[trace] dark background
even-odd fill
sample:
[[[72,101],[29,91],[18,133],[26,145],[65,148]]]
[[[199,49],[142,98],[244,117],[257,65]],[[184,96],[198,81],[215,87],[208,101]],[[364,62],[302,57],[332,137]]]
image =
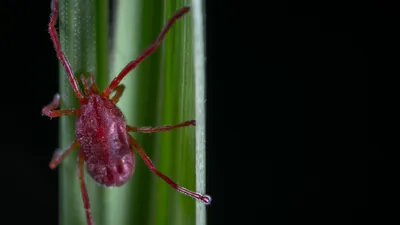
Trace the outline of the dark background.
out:
[[[346,224],[382,223],[393,215],[390,205],[397,176],[394,172],[395,158],[389,156],[390,141],[396,137],[385,127],[392,124],[392,112],[397,99],[392,99],[398,89],[390,77],[400,74],[394,68],[399,61],[397,48],[399,39],[395,34],[399,27],[394,21],[398,19],[397,5],[384,1],[365,1],[361,4],[315,4],[302,1],[247,5],[240,1],[207,1],[207,164],[207,192],[213,196],[213,203],[208,209],[209,225],[237,222],[244,224],[325,224],[331,222]],[[58,123],[40,115],[41,109],[58,90],[58,64],[47,30],[51,1],[2,1],[0,5],[1,37],[1,116],[2,120],[1,159],[2,220],[10,219],[12,225],[32,222],[57,224],[57,172],[50,170],[48,164],[54,150],[58,145]]]

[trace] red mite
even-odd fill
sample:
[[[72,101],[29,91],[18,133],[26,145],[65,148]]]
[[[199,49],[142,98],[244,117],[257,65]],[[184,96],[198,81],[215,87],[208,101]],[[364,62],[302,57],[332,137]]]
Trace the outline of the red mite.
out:
[[[60,103],[60,95],[56,94],[52,102],[42,109],[42,113],[51,118],[67,115],[76,115],[76,138],[68,148],[63,150],[56,150],[50,164],[50,168],[54,169],[60,164],[65,156],[73,150],[79,148],[78,165],[78,176],[88,224],[93,225],[88,195],[84,179],[83,163],[85,162],[88,174],[98,183],[108,187],[122,185],[128,181],[132,175],[135,167],[135,151],[140,155],[149,169],[179,192],[199,200],[209,205],[212,197],[191,191],[180,186],[157,169],[140,145],[128,132],[150,133],[170,130],[181,127],[196,125],[195,120],[187,121],[173,126],[149,127],[134,127],[127,125],[123,114],[116,105],[125,88],[120,81],[143,60],[157,49],[164,37],[175,21],[190,11],[190,7],[185,7],[176,12],[169,20],[156,41],[150,46],[136,59],[128,63],[103,92],[99,93],[93,74],[88,81],[81,75],[85,96],[81,91],[67,58],[62,51],[55,25],[58,15],[58,0],[53,0],[51,19],[49,25],[49,32],[58,57],[66,71],[74,92],[80,103],[80,109],[57,109]],[[114,97],[110,98],[110,94],[115,91]]]

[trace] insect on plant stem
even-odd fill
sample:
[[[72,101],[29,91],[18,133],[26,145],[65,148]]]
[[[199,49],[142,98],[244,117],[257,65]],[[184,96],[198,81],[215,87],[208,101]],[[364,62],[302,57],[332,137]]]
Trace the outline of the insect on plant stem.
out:
[[[42,114],[52,118],[68,115],[76,115],[75,134],[76,138],[68,148],[56,150],[49,166],[53,169],[59,165],[68,153],[78,148],[78,177],[88,225],[94,225],[90,209],[90,204],[84,177],[83,165],[85,164],[88,174],[98,183],[107,187],[120,186],[124,184],[132,177],[135,167],[135,151],[143,159],[148,169],[166,182],[173,188],[186,195],[199,200],[206,204],[210,204],[211,200],[210,196],[197,193],[182,187],[158,170],[139,143],[127,132],[149,133],[166,131],[196,125],[196,120],[191,120],[170,126],[150,127],[134,127],[127,124],[124,116],[117,104],[125,89],[124,85],[120,84],[121,80],[141,62],[158,48],[165,36],[174,23],[190,11],[190,7],[184,7],[176,12],[169,20],[154,43],[147,48],[138,58],[128,63],[102,93],[98,90],[93,74],[87,80],[82,74],[81,81],[84,88],[84,94],[79,88],[78,81],[74,75],[70,63],[62,50],[55,26],[58,16],[58,0],[53,0],[51,6],[52,11],[49,26],[49,31],[57,56],[65,70],[75,94],[79,101],[80,107],[76,109],[57,109],[60,104],[60,95],[56,94],[52,102],[42,108]],[[114,96],[110,100],[110,93],[115,92]]]

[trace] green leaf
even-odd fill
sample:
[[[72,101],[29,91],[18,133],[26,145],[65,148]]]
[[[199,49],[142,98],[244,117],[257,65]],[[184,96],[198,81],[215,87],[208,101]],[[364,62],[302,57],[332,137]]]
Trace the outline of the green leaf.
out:
[[[193,4],[190,12],[175,23],[167,35],[163,43],[156,52],[143,61],[138,67],[123,79],[126,89],[118,104],[125,115],[129,126],[156,126],[177,124],[184,121],[197,119],[197,127],[186,127],[164,132],[149,134],[132,134],[139,142],[159,170],[184,187],[204,193],[205,187],[205,109],[204,52],[202,16],[202,1],[169,0],[157,2],[141,0],[117,0],[114,22],[109,31],[108,20],[108,0],[60,0],[59,30],[62,47],[68,58],[77,77],[81,74],[95,74],[98,85],[103,90],[128,62],[136,58],[151,44],[155,41],[165,23],[176,11],[184,6]],[[86,174],[86,179],[94,222],[98,225],[126,225],[130,224],[153,225],[171,224],[178,225],[205,224],[205,205],[176,191],[149,170],[137,153],[135,173],[129,182],[119,188],[106,188],[97,184]],[[76,169],[77,163],[77,150],[68,156],[60,167],[60,220],[63,225],[71,224],[78,225],[87,223],[84,212]],[[64,70],[60,66],[60,89],[63,102],[61,108],[79,107]],[[65,148],[74,140],[75,117],[60,117],[60,147]]]
[[[206,130],[205,123],[206,118],[205,97],[205,89],[206,91],[205,82],[205,45],[204,41],[205,37],[205,24],[203,23],[204,3],[202,0],[193,0],[193,18],[192,22],[193,30],[193,48],[191,52],[194,58],[192,68],[194,69],[195,83],[195,101],[196,119],[197,123],[196,128],[196,190],[201,193],[205,193],[206,189],[206,164],[205,159],[206,150],[205,146],[206,138],[205,134]],[[196,225],[206,225],[206,209],[204,204],[197,202],[196,205]]]
[[[71,65],[74,73],[80,81],[80,74],[95,74],[97,82],[100,87],[104,87],[104,82],[109,81],[105,78],[108,74],[107,40],[108,30],[107,25],[108,1],[104,0],[59,0],[59,17],[58,21],[61,46]],[[81,193],[77,176],[77,151],[72,152],[74,153],[69,154],[60,166],[60,224],[86,224],[86,218],[82,200]],[[91,208],[96,224],[101,225],[103,208],[103,188],[98,185],[86,174],[86,181],[91,202]],[[61,108],[75,108],[79,107],[76,98],[63,68],[60,65],[60,90],[62,102]],[[75,118],[71,116],[65,116],[60,118],[60,148],[67,148],[75,138]]]

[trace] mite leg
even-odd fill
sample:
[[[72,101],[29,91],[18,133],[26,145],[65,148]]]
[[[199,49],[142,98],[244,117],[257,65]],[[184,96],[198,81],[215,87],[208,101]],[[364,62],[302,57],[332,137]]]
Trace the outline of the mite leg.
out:
[[[77,140],[75,139],[71,145],[66,149],[57,149],[54,153],[51,161],[49,165],[50,168],[53,169],[57,167],[62,161],[65,157],[66,155],[79,146],[79,144]]]
[[[155,166],[139,144],[134,138],[130,137],[131,144],[132,144],[134,148],[138,151],[139,154],[142,158],[149,169],[158,176],[166,182],[173,188],[178,191],[184,194],[199,200],[206,204],[210,204],[211,202],[211,197],[207,195],[202,195],[202,194],[191,191],[185,188],[180,186],[168,177],[159,171],[157,170]]]
[[[194,126],[196,125],[196,121],[194,120],[190,120],[176,125],[170,126],[166,126],[154,127],[134,127],[127,125],[127,131],[130,132],[149,133],[165,131],[171,130],[177,128],[193,125]]]
[[[82,196],[83,201],[86,214],[87,220],[88,225],[94,225],[92,217],[90,210],[90,205],[89,198],[86,186],[84,179],[84,168],[83,170],[84,160],[83,156],[80,152],[78,159],[78,177],[79,179]]]
[[[112,90],[116,88],[122,79],[131,71],[141,62],[156,50],[163,40],[166,34],[175,22],[177,20],[187,13],[191,9],[188,7],[184,7],[176,12],[168,21],[167,23],[162,30],[160,34],[154,43],[147,48],[138,58],[128,63],[122,70],[112,81],[108,87],[104,90],[103,95],[108,98]]]
[[[86,95],[90,95],[92,92],[92,90],[87,83],[86,80],[85,76],[82,74],[81,77],[81,81],[84,87],[84,88]]]
[[[124,91],[125,90],[125,86],[124,85],[120,85],[118,86],[114,89],[116,93],[115,94],[112,98],[111,100],[115,103],[119,103],[118,102]]]
[[[53,101],[42,109],[42,114],[43,114],[51,118],[53,118],[62,116],[67,115],[75,115],[79,113],[79,110],[77,109],[72,109],[54,110],[54,109],[58,108],[58,107],[60,103],[60,95],[58,94],[57,93],[54,97]]]
[[[90,80],[91,82],[90,86],[92,90],[92,92],[98,94],[99,92],[98,86],[97,85],[93,74],[90,75]]]
[[[51,19],[49,23],[49,32],[59,60],[61,61],[61,63],[65,69],[66,72],[69,80],[76,95],[79,100],[83,100],[85,98],[79,88],[78,82],[73,74],[70,63],[63,52],[61,48],[61,46],[55,26],[58,16],[58,0],[52,0],[51,7],[52,8]]]

